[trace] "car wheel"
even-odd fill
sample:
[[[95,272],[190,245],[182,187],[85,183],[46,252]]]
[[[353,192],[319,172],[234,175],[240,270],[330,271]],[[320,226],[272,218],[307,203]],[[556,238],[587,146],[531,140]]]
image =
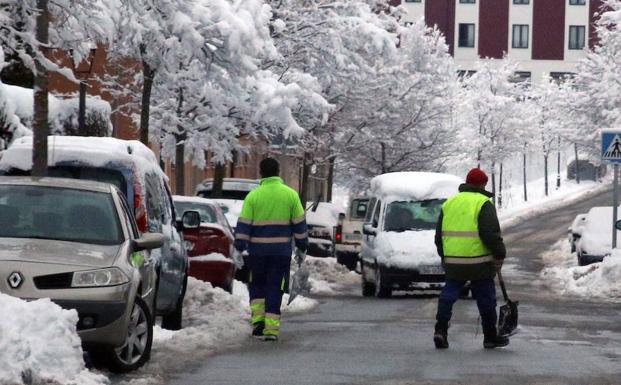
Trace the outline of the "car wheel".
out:
[[[361,283],[362,281],[362,295],[365,297],[369,297],[374,296],[375,292],[375,286],[374,284],[367,281],[365,277],[365,272],[364,274],[363,268],[361,268],[362,272]]]
[[[145,364],[149,360],[151,351],[153,336],[153,319],[148,309],[147,305],[142,298],[136,297],[131,313],[125,342],[121,347],[117,348],[110,347],[106,349],[99,355],[95,354],[93,358],[95,360],[105,357],[106,363],[110,371],[117,373],[125,373],[136,370]]]
[[[375,293],[376,297],[381,298],[387,298],[391,297],[392,293],[392,289],[390,287],[390,282],[386,282],[386,281],[382,276],[381,268],[378,265],[375,272]]]
[[[169,330],[180,330],[182,327],[182,323],[183,303],[185,295],[187,288],[187,273],[184,279],[181,293],[177,300],[177,303],[174,310],[167,314],[163,315],[161,324],[162,328]]]
[[[581,266],[586,266],[587,264],[582,255],[579,251],[577,255],[578,262],[578,265]]]

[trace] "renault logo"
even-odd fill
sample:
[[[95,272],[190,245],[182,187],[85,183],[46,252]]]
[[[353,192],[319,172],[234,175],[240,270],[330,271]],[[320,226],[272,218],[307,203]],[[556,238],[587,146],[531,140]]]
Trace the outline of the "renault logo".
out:
[[[12,289],[18,289],[22,284],[24,280],[24,279],[21,273],[17,272],[12,272],[9,276],[7,280],[9,284]]]

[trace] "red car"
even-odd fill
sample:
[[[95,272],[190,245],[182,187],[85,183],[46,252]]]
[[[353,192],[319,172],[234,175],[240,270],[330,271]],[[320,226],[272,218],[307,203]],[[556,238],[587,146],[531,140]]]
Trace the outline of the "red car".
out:
[[[189,275],[201,280],[209,282],[214,286],[222,288],[231,293],[236,269],[235,263],[232,259],[234,238],[233,231],[219,206],[210,200],[198,197],[173,196],[175,208],[180,220],[185,211],[197,211],[201,217],[201,224],[198,228],[182,230],[190,264]]]

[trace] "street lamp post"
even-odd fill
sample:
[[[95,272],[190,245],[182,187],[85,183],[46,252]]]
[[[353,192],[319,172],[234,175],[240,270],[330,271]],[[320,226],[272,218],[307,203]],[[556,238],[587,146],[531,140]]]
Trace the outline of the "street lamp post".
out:
[[[83,135],[85,131],[86,98],[87,90],[87,84],[88,76],[91,74],[96,52],[96,48],[92,48],[89,53],[88,57],[83,60],[77,65],[74,64],[74,72],[80,81],[79,88],[79,104],[78,127],[78,133]]]
[[[557,163],[557,181],[556,188],[560,190],[561,184],[561,138],[559,135],[558,140],[558,144]]]

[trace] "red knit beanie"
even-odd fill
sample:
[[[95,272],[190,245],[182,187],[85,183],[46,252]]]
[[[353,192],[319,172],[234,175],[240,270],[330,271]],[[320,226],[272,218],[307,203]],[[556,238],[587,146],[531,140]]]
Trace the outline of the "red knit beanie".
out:
[[[478,168],[473,168],[475,169],[470,170],[466,178],[466,183],[474,185],[486,185],[488,181],[488,178],[486,174],[482,170]]]

